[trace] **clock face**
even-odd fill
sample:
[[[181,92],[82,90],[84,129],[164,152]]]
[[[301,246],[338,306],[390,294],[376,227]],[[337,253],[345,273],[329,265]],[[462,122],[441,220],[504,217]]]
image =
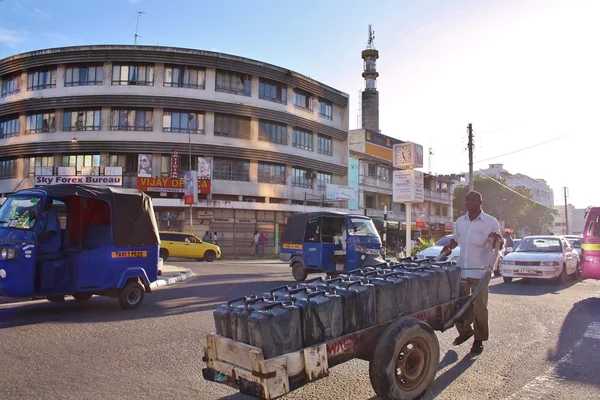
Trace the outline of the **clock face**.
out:
[[[402,148],[401,147],[400,156],[400,161],[404,163],[406,163],[410,162],[411,154],[410,148],[406,147]]]

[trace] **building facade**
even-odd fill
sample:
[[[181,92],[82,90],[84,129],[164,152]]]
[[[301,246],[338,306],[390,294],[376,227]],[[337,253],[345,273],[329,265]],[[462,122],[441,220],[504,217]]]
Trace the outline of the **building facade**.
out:
[[[289,213],[315,210],[324,206],[327,183],[346,185],[348,166],[348,95],[290,70],[261,62],[230,55],[197,50],[152,46],[86,46],[49,49],[16,55],[0,60],[0,196],[25,188],[65,182],[90,182],[142,189],[152,196],[160,228],[202,234],[206,231],[216,232],[225,252],[246,253],[250,248],[250,239],[255,229],[266,232],[271,244],[275,244]],[[200,170],[198,202],[191,207],[183,202],[183,173],[191,167]],[[346,208],[348,204],[328,203],[330,207]]]
[[[555,217],[555,222],[553,230],[553,234],[562,235],[566,234],[573,235],[581,235],[585,226],[585,209],[579,209],[568,203],[565,214],[565,205],[555,205],[554,207],[558,214]]]

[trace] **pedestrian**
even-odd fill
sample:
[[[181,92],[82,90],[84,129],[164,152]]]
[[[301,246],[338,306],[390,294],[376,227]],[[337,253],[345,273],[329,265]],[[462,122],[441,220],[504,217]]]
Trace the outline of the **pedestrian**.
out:
[[[506,255],[513,251],[514,243],[512,239],[509,231],[505,231],[504,233],[505,247],[505,255]]]
[[[259,251],[260,257],[264,259],[264,255],[265,247],[266,246],[268,242],[267,237],[263,234],[265,233],[260,233],[258,241]]]
[[[479,192],[470,191],[465,198],[465,206],[467,213],[456,220],[455,229],[450,243],[443,248],[441,253],[448,253],[457,246],[461,246],[458,264],[462,268],[462,277],[468,281],[471,294],[487,272],[480,267],[487,267],[492,263],[493,247],[496,240],[502,241],[499,224],[496,218],[484,212],[481,207],[483,198]],[[488,298],[488,284],[481,291],[473,304],[473,312],[466,316],[455,325],[460,335],[454,340],[454,345],[460,345],[474,335],[474,341],[470,353],[479,354],[483,351],[483,342],[488,340],[489,335],[488,312],[487,308]]]
[[[213,235],[213,243],[216,245],[218,245],[218,236],[216,230]]]
[[[260,234],[259,236],[258,230],[255,230],[252,240],[252,255],[255,257],[259,256],[258,255],[258,245]]]
[[[212,239],[209,231],[206,231],[206,232],[202,240],[204,241],[202,242],[211,243],[212,241]]]

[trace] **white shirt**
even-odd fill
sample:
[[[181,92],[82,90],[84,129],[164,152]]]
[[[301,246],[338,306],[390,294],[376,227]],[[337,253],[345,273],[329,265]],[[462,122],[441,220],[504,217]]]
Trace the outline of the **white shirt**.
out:
[[[473,269],[470,268],[488,267],[492,264],[493,249],[492,245],[493,239],[487,237],[492,232],[499,233],[499,224],[496,218],[481,211],[480,215],[472,221],[468,218],[468,213],[458,218],[455,225],[455,231],[452,237],[460,245],[460,254],[458,262],[458,266],[462,267],[462,278],[468,278],[480,279],[485,275],[485,270]]]

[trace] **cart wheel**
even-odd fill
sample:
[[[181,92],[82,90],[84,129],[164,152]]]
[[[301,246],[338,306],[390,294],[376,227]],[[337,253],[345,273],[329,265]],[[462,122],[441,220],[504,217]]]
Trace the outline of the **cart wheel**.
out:
[[[94,295],[91,293],[76,293],[71,296],[77,301],[80,302],[84,302],[89,300]]]
[[[127,283],[124,288],[120,289],[119,294],[119,300],[120,304],[124,309],[131,310],[137,308],[142,302],[144,298],[145,294],[144,287],[137,281],[132,280]]]
[[[300,282],[305,280],[308,274],[308,271],[304,268],[303,267],[301,263],[296,261],[292,265],[292,275],[295,280]]]
[[[369,366],[369,373],[372,386],[378,396],[387,400],[403,400],[416,399],[426,391],[434,379],[439,367],[440,352],[438,339],[432,328],[425,322],[412,318],[406,318],[398,321],[389,326],[379,339]]]
[[[65,296],[63,295],[54,295],[52,296],[47,296],[47,300],[51,302],[60,303],[64,302],[65,300]]]

